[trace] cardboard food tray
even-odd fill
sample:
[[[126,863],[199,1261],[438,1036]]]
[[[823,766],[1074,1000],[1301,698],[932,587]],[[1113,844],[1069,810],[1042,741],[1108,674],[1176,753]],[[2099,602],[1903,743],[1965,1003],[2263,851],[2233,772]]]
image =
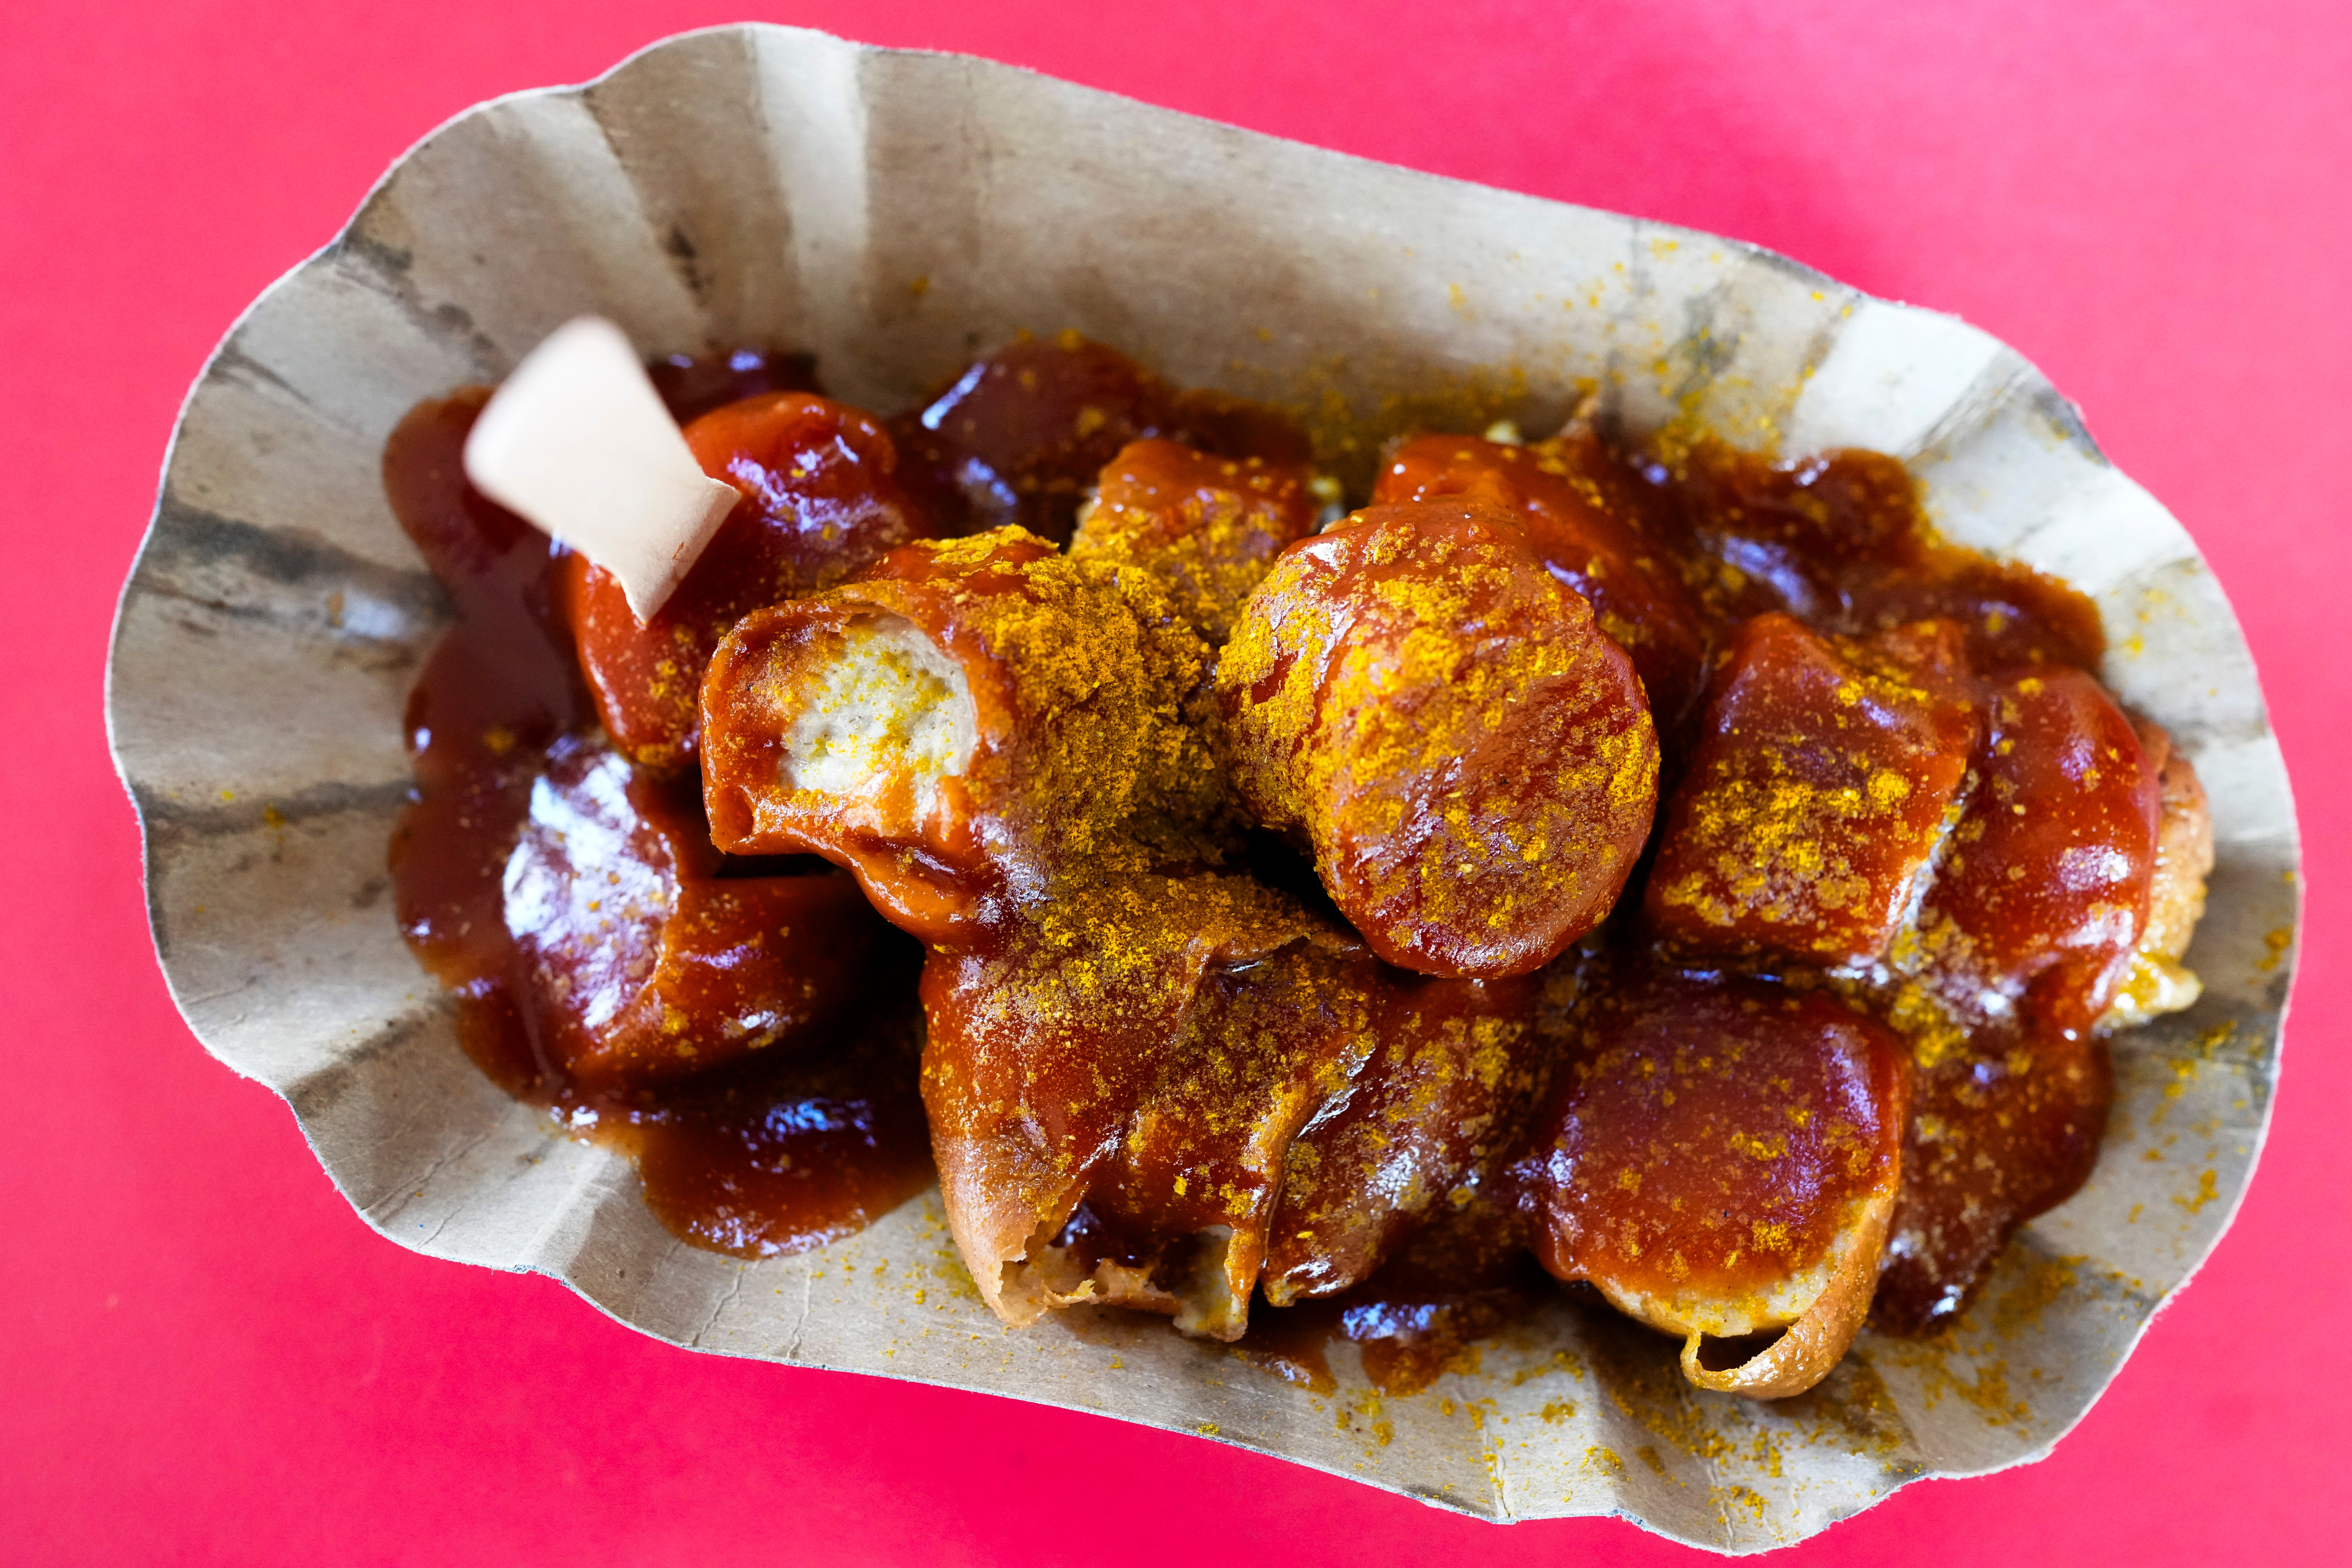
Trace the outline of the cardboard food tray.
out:
[[[2286,777],[2249,655],[2223,595],[2179,524],[2100,456],[2073,408],[2013,351],[1949,317],[1872,299],[1774,255],[1705,235],[1403,171],[1239,131],[968,58],[874,49],[803,30],[740,26],[663,41],[590,86],[522,93],[468,110],[404,156],[336,241],[270,289],[232,330],[190,395],[115,631],[108,698],[112,745],[142,820],[153,935],[177,1005],[211,1052],[286,1098],[334,1184],[383,1234],[431,1256],[555,1276],[633,1328],[696,1349],[979,1389],[1202,1434],[1496,1521],[1612,1512],[1681,1541],[1736,1552],[1793,1542],[1923,1477],[1974,1475],[2042,1457],[2114,1378],[2152,1315],[2214,1247],[2244,1191],[2269,1120],[2299,906],[2297,834]],[[412,779],[401,736],[404,698],[448,609],[388,510],[378,475],[385,435],[415,401],[501,375],[552,326],[593,310],[653,353],[761,342],[814,350],[836,395],[887,411],[1017,331],[1082,330],[1187,383],[1287,402],[1318,424],[1554,426],[1588,389],[1631,431],[1691,412],[1738,443],[1795,451],[1853,444],[1901,455],[1947,536],[2068,578],[2099,604],[2112,646],[2104,679],[2173,731],[2210,789],[2220,858],[2191,962],[2208,987],[2196,1009],[2115,1041],[2119,1091],[2103,1159],[2079,1195],[2026,1227],[1961,1325],[1927,1344],[1867,1335],[1820,1390],[1769,1405],[1685,1388],[1666,1340],[1563,1299],[1417,1395],[1381,1399],[1339,1347],[1338,1392],[1319,1396],[1150,1320],[1093,1312],[1011,1333],[988,1316],[954,1257],[935,1190],[833,1247],[749,1264],[682,1245],[646,1211],[629,1164],[499,1093],[456,1046],[451,1009],[394,928],[384,850]]]

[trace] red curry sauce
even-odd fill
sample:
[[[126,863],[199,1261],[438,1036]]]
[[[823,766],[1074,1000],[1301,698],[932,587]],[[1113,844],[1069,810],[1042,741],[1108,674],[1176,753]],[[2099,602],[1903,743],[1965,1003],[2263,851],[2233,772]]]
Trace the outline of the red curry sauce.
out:
[[[1169,441],[1287,475],[1308,452],[1278,415],[1212,395],[1175,393],[1106,349],[1067,340],[1024,343],[980,363],[930,405],[882,423],[820,399],[805,359],[746,352],[656,365],[656,382],[683,420],[755,397],[824,450],[835,510],[814,536],[750,482],[730,580],[686,586],[660,648],[600,600],[594,572],[465,484],[458,455],[484,391],[420,405],[387,444],[386,490],[458,613],[412,693],[407,723],[418,787],[391,848],[400,918],[415,949],[452,994],[467,1050],[502,1088],[635,1156],[654,1210],[687,1240],[744,1257],[808,1247],[870,1222],[933,1179],[919,1080],[921,949],[874,914],[848,876],[813,858],[730,858],[712,847],[695,771],[688,669],[739,613],[846,575],[900,541],[1016,521],[1066,540],[1097,473],[1135,440]],[[1393,451],[1373,500],[1463,499],[1522,515],[1553,577],[1586,599],[1646,685],[1667,781],[1684,813],[1745,810],[1788,782],[1744,775],[1734,732],[1780,723],[1801,753],[1834,720],[1798,830],[1850,857],[1834,911],[1744,885],[1699,838],[1653,846],[1615,915],[1535,983],[1507,982],[1466,1004],[1532,1024],[1585,973],[1626,996],[1668,996],[1694,1016],[1766,1004],[1797,1008],[1835,1049],[1804,1060],[1825,1106],[1873,1070],[1852,1039],[1900,1039],[1909,1108],[1895,1233],[1876,1309],[1883,1326],[1913,1332],[1948,1320],[2016,1225],[2071,1193],[2090,1170],[2112,1089],[2085,1008],[2119,960],[2097,890],[2023,895],[1968,870],[2054,861],[2084,830],[2074,819],[1985,817],[2006,790],[2048,790],[2052,777],[2004,778],[2005,737],[2072,724],[2088,738],[2053,763],[2109,845],[2155,816],[2137,742],[2087,676],[2102,652],[2096,611],[2060,583],[1936,542],[1899,463],[1862,452],[1778,464],[1699,441],[1621,450],[1582,427],[1531,447],[1429,436]],[[1283,1241],[1345,1211],[1377,1159],[1350,1142],[1373,1102],[1324,1119],[1329,1180],[1294,1184],[1265,1260],[1267,1292],[1294,1305],[1258,1312],[1243,1352],[1318,1384],[1326,1338],[1356,1338],[1385,1387],[1416,1387],[1531,1295],[1528,1173],[1544,1165],[1541,1140],[1612,1096],[1591,1075],[1664,1046],[1549,1018],[1542,1068],[1468,1096],[1481,1128],[1517,1127],[1441,1159],[1467,1195],[1379,1234],[1384,1262],[1370,1280],[1318,1299],[1329,1259]],[[1174,1171],[1190,1134],[1169,1120],[1059,1239],[1090,1255],[1139,1258],[1197,1220]],[[1898,985],[1858,976],[1969,766],[1984,773],[1925,929],[1961,931],[1950,959]],[[1638,1195],[1570,1178],[1584,1224],[1662,1224]],[[727,1018],[725,1048],[677,1057],[664,1029],[674,1010]],[[1361,952],[1317,963],[1377,974],[1372,1012],[1415,984]],[[1822,1143],[1806,1179],[1836,1190],[1842,1145]],[[2109,859],[2109,880],[2146,882],[2143,859]],[[812,459],[795,447],[769,460],[798,476]],[[935,1006],[954,1005],[950,975],[924,986]]]

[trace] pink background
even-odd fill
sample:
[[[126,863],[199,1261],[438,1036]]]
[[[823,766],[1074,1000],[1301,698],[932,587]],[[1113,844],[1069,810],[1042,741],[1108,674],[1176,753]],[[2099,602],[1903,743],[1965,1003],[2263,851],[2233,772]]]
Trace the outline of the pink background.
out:
[[[1490,1527],[1211,1443],[929,1388],[685,1354],[625,1331],[555,1284],[425,1260],[373,1236],[330,1188],[281,1103],[206,1058],[168,1002],[146,936],[134,824],[105,753],[99,700],[107,630],[178,403],[208,351],[251,297],[331,235],[389,162],[440,121],[496,92],[587,78],[666,32],[740,17],[733,5],[417,0],[397,6],[14,0],[0,18],[0,716],[15,748],[0,775],[0,1009],[16,1115],[0,1143],[0,1557],[20,1562],[341,1563],[772,1558],[935,1564],[1071,1561],[1109,1551],[1192,1562],[1220,1549],[1299,1563],[1692,1560],[1612,1521]],[[1598,0],[1578,5],[867,4],[777,5],[761,14],[871,40],[971,51],[1230,121],[1449,174],[1680,222],[1770,245],[1870,290],[1958,312],[2018,346],[2083,406],[2107,451],[2186,521],[2234,598],[2262,667],[2306,816],[2310,939],[2275,1132],[2238,1225],[2099,1407],[2046,1464],[1982,1481],[1921,1484],[1801,1551],[1802,1561],[2309,1563],[2333,1556],[2344,1502],[2351,1166],[2339,952],[2352,847],[2319,783],[2347,761],[2352,663],[2340,656],[2352,556],[2340,500],[2352,452],[2352,10],[2337,0],[1867,3]]]

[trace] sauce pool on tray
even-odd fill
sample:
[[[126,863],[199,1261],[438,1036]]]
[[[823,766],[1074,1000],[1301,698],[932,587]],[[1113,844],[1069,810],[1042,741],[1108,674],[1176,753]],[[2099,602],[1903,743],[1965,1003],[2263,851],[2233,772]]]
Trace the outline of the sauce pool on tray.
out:
[[[1110,349],[1069,334],[998,350],[921,407],[885,419],[824,397],[805,358],[751,351],[663,362],[613,405],[660,393],[683,426],[635,430],[738,498],[649,587],[488,500],[466,477],[482,389],[419,405],[387,445],[386,489],[458,613],[409,705],[418,787],[391,848],[403,928],[456,1003],[467,1047],[500,1085],[635,1157],[654,1211],[688,1241],[748,1257],[813,1247],[866,1224],[938,1177],[953,1236],[984,1301],[1015,1327],[1081,1303],[1140,1309],[1307,1382],[1325,1381],[1318,1336],[1356,1337],[1385,1387],[1416,1387],[1557,1275],[1677,1339],[1694,1384],[1773,1398],[1825,1376],[1865,1320],[1913,1333],[1948,1321],[2017,1226],[2078,1187],[2095,1157],[2110,1090],[2105,1036],[2195,998],[2185,953],[2212,858],[2201,790],[2165,735],[2099,688],[2097,615],[2064,584],[1937,542],[1899,464],[1866,452],[1769,461],[1682,430],[1622,443],[1584,417],[1536,444],[1429,433],[1391,443],[1363,507],[1343,513],[1301,430],[1276,409],[1169,385]],[[552,534],[593,542],[614,524],[524,487],[507,495]]]

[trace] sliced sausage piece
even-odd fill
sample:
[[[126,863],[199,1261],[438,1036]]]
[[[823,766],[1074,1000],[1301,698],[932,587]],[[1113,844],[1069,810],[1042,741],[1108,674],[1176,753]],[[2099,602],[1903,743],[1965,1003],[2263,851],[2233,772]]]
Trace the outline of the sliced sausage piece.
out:
[[[1089,904],[1066,933],[1025,928],[1006,942],[964,953],[935,949],[924,980],[930,1029],[924,1083],[950,1222],[986,1299],[1014,1325],[1082,1300],[1169,1313],[1185,1333],[1232,1341],[1245,1330],[1255,1289],[1277,1305],[1357,1284],[1436,1212],[1465,1198],[1465,1177],[1498,1170],[1521,1136],[1549,1046],[1530,1028],[1534,985],[1402,977],[1280,897],[1244,879],[1199,877],[1135,885],[1133,898]]]
[[[1151,439],[1129,444],[1102,470],[1097,497],[1081,510],[1072,556],[1137,567],[1153,575],[1167,591],[1179,614],[1213,647],[1225,643],[1237,611],[1285,547],[1314,531],[1318,508],[1304,465],[1210,456],[1172,441]]]
[[[1384,969],[1370,996],[1371,1056],[1347,1088],[1328,1099],[1289,1148],[1262,1281],[1268,1301],[1277,1307],[1344,1290],[1368,1279],[1427,1217],[1474,1196],[1463,1184],[1502,1164],[1519,1145],[1554,1045],[1536,1028],[1537,984],[1531,976],[1485,982],[1410,976]]]
[[[1675,949],[1691,955],[1773,956],[1839,966],[1868,965],[1882,957],[1907,917],[1965,775],[1979,725],[1956,629],[1942,622],[1923,622],[1860,640],[1823,638],[1788,616],[1770,612],[1741,625],[1714,673],[1689,767],[1670,805],[1643,907],[1654,930]]]
[[[1654,812],[1659,750],[1646,700],[1629,658],[1600,629],[1588,602],[1547,572],[1517,518],[1489,500],[1468,499],[1372,507],[1286,552],[1250,599],[1217,669],[1237,793],[1267,826],[1305,838],[1325,889],[1382,959],[1418,973],[1493,979],[1533,971],[1605,917],[1632,871]]]
[[[1144,877],[1078,889],[1050,920],[1021,921],[982,940],[932,949],[921,982],[928,1026],[922,1087],[950,1228],[984,1300],[1013,1327],[1084,1300],[1171,1312],[1191,1331],[1227,1339],[1241,1331],[1284,1151],[1297,1126],[1363,1058],[1362,951],[1249,877]]]
[[[1171,1311],[1183,1332],[1228,1341],[1241,1336],[1267,1253],[1289,1153],[1302,1128],[1363,1070],[1370,1047],[1374,964],[1354,943],[1339,950],[1300,940],[1243,968],[1223,963],[1205,973],[1180,1031],[1171,1040],[1125,1133],[1086,1199],[1095,1275],[1108,1300]]]
[[[2096,1163],[2113,1095],[2113,1074],[2105,1039],[2091,1034],[2070,1039],[2012,1022],[1969,1029],[1930,1029],[1914,1035],[1910,1127],[1904,1152],[1904,1180],[1874,1310],[1879,1324],[1900,1334],[1933,1331],[1958,1316],[2019,1226],[2074,1194]]]
[[[637,622],[616,578],[576,553],[562,562],[559,578],[582,665],[605,729],[635,762],[669,773],[684,768],[694,756],[700,681],[712,651],[735,621],[748,613],[845,580],[896,547],[936,531],[897,479],[898,455],[885,429],[868,415],[811,394],[779,392],[725,405],[696,420],[684,434],[707,475],[733,484],[742,497],[679,586],[646,625]]]
[[[2206,794],[2192,764],[2165,730],[2142,717],[2133,721],[2144,752],[2158,773],[2159,806],[2156,862],[2149,887],[2149,914],[2133,963],[2100,1022],[2105,1029],[2131,1026],[2193,1005],[2201,994],[2201,981],[2182,963],[2205,909],[2208,880],[2214,866],[2213,831]]]
[[[1143,574],[1071,560],[1018,528],[959,540],[918,542],[892,554],[855,583],[745,617],[714,655],[703,688],[705,795],[717,843],[732,854],[818,853],[855,871],[884,915],[928,942],[940,942],[1015,904],[1046,908],[1067,882],[1108,879],[1199,850],[1201,826],[1222,798],[1222,784],[1185,705],[1202,689],[1207,651]]]
[[[1543,1141],[1520,1169],[1540,1262],[1559,1279],[1592,1282],[1621,1311],[1684,1340],[1683,1370],[1695,1384],[1769,1398],[1800,1392],[1828,1373],[1867,1314],[1900,1179],[1906,1091],[1900,1043],[1888,1032],[1821,993],[1797,994],[1760,981],[1688,979],[1668,973],[1633,978],[1598,992],[1583,1015],[1581,1047],[1564,1068],[1539,1125]],[[1780,1340],[1759,1351],[1709,1344],[1783,1331]]]
[[[2148,921],[2160,814],[2160,764],[2148,757],[2131,722],[2094,678],[2078,669],[2059,667],[2016,675],[1989,683],[1986,729],[1971,762],[1978,780],[1922,906],[1918,926],[1919,957],[1939,989],[1965,1017],[1980,1020],[2027,1006],[2043,1028],[2068,1037],[2088,1030],[2129,973]]]
[[[1372,491],[1374,503],[1478,495],[1517,513],[1548,569],[1592,605],[1602,629],[1631,654],[1661,728],[1671,731],[1699,687],[1706,639],[1702,620],[1680,584],[1673,559],[1658,542],[1643,536],[1612,458],[1588,432],[1575,431],[1533,446],[1513,446],[1466,437],[1432,436],[1416,438],[1394,449],[1383,464]]]
[[[532,785],[529,815],[505,868],[503,911],[522,963],[521,987],[541,1048],[588,1089],[634,1089],[768,1054],[798,1053],[831,1037],[834,1026],[849,1022],[901,955],[900,939],[870,910],[852,879],[831,871],[795,876],[721,876],[722,858],[712,847],[690,790],[649,776],[603,745],[566,740]]]

